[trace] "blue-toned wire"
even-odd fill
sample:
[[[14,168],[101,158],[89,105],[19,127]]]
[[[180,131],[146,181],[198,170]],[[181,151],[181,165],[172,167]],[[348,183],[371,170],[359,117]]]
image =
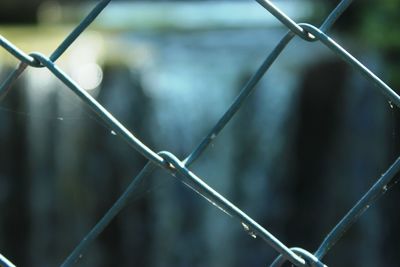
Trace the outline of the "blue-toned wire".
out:
[[[306,261],[307,265],[307,266],[318,267],[328,267],[323,263],[314,255],[304,249],[295,247],[296,248],[291,248],[291,252],[292,251],[300,256]],[[284,265],[287,261],[288,260],[283,257],[283,255],[279,255],[270,266],[271,267],[280,267]]]
[[[217,136],[220,132],[232,118],[240,108],[244,102],[254,90],[259,81],[264,75],[267,71],[284,49],[287,45],[293,38],[295,36],[293,32],[289,31],[280,41],[277,45],[262,64],[257,70],[244,87],[231,105],[212,129],[202,140],[198,146],[194,150],[184,161],[185,165],[189,166],[200,156],[209,145]]]
[[[0,46],[1,46],[12,55],[19,60],[31,66],[39,66],[38,62],[32,57],[27,54],[21,50],[9,41],[4,37],[0,35]]]
[[[289,29],[294,33],[303,39],[309,41],[315,41],[315,37],[311,34],[299,24],[294,21],[278,8],[269,0],[255,0],[267,10],[274,16],[279,20]],[[320,28],[321,31],[326,32],[336,21],[350,5],[354,0],[342,0],[328,16],[323,23]]]
[[[201,154],[204,150],[225,126],[241,106],[254,89],[255,86],[278,56],[283,50],[293,37],[294,33],[290,31],[290,32],[286,34],[274,49],[261,66],[245,86],[228,110],[199,145],[184,161],[185,166],[190,166]],[[109,223],[113,217],[117,215],[116,210],[122,207],[118,205],[114,205],[95,226],[93,230],[83,239],[68,258],[71,259],[77,260],[79,256],[85,249],[100,233],[99,229],[104,229],[105,225]],[[328,17],[323,24],[327,29],[330,28],[339,16],[345,9],[351,1],[343,0]],[[142,179],[142,174],[137,177],[135,177],[133,181],[137,179]],[[119,201],[123,201],[124,196],[128,198],[129,194],[125,194]]]
[[[27,67],[29,65],[24,62],[22,60],[17,66],[14,71],[12,71],[0,86],[0,102],[5,98],[8,93],[12,88],[13,85],[19,77],[24,71]]]
[[[110,113],[98,102],[86,91],[83,89],[54,63],[50,59],[39,53],[33,53],[30,55],[37,60],[44,66],[48,69],[61,81],[69,88],[86,104],[105,122],[107,123],[114,132],[125,140],[130,146],[134,148],[145,157],[149,160],[162,167],[165,163],[163,158],[149,148],[138,139]]]
[[[49,57],[51,61],[55,62],[71,45],[82,33],[97,17],[110,2],[112,0],[103,0],[98,3],[88,15],[84,17],[84,18],[73,30],[64,40],[55,50]]]
[[[48,69],[88,105],[119,135],[125,139],[128,143],[144,156],[154,163],[166,169],[170,169],[172,164],[181,174],[185,174],[186,182],[192,182],[195,190],[220,207],[228,213],[237,218],[250,227],[252,230],[293,263],[299,266],[305,266],[304,261],[291,251],[282,243],[266,230],[247,215],[231,203],[193,174],[185,168],[181,168],[182,163],[169,153],[163,153],[162,157],[154,152],[143,144],[120,123],[89,94],[81,88],[49,59],[38,53],[33,53],[32,56]],[[101,232],[113,217],[117,214],[124,204],[125,200],[125,196],[129,196],[128,192],[124,197],[120,198],[120,202],[117,202],[117,207],[113,209],[111,213],[98,224],[96,226],[89,235],[90,238],[86,237],[89,242],[78,245],[78,248],[68,257],[68,261],[62,266],[69,266],[74,263],[82,250],[86,248],[94,236]],[[146,167],[132,183],[132,189],[148,172]],[[168,162],[163,159],[166,157],[168,158]],[[183,171],[187,171],[186,175]]]
[[[328,16],[324,21],[320,27],[319,29],[323,32],[325,32],[326,33],[333,25],[337,20],[347,9],[351,4],[354,1],[352,0],[342,0]]]
[[[282,254],[281,259],[287,259],[299,266],[307,266],[311,264],[295,254],[297,253],[305,259],[310,256],[307,251],[300,249],[296,251],[288,248],[239,209],[219,194],[186,168],[198,158],[204,150],[232,117],[252,91],[258,82],[295,34],[308,41],[320,41],[345,60],[349,64],[377,86],[396,106],[400,107],[400,97],[387,85],[349,53],[326,35],[327,31],[350,4],[353,0],[343,0],[339,4],[323,23],[319,29],[312,25],[306,24],[297,24],[267,0],[255,0],[258,2],[291,30],[282,40],[246,85],[234,102],[209,134],[205,137],[197,148],[182,162],[168,152],[161,153],[162,157],[143,144],[86,92],[82,89],[61,70],[54,63],[107,5],[111,0],[103,0],[98,4],[57,48],[49,58],[37,53],[27,55],[0,35],[0,45],[22,62],[9,76],[0,88],[0,98],[2,93],[6,93],[13,83],[27,66],[40,67],[45,66],[66,85],[71,89],[105,121],[110,125],[112,129],[143,155],[151,161],[130,184],[124,193],[113,206],[77,247],[64,264],[72,264],[81,251],[102,231],[123,207],[136,186],[146,176],[156,167],[153,163],[173,173],[187,185],[227,213],[239,219],[248,226],[250,230],[263,238],[273,247]],[[315,254],[320,260],[338,240],[341,236],[372,203],[386,191],[386,186],[398,172],[400,168],[399,158],[337,225],[325,239]],[[0,261],[5,257],[0,257]]]
[[[256,73],[252,76],[228,109],[207,135],[202,140],[190,155],[188,155],[184,161],[185,165],[188,166],[198,158],[205,150],[213,140],[217,137],[220,132],[237,112],[251,93],[254,91],[255,87],[287,45],[293,38],[295,33],[298,32],[292,30],[287,33],[280,41],[278,44],[268,56],[261,66],[257,69]],[[349,6],[353,0],[342,0],[322,23],[321,30],[325,32],[329,30],[337,20]],[[281,11],[268,1],[257,1],[262,3],[268,7],[268,9],[275,10],[279,14],[283,13]],[[290,20],[291,21],[285,23],[296,23]]]
[[[309,24],[300,24],[301,26],[316,37],[320,41],[329,48],[346,62],[359,72],[377,87],[390,101],[398,107],[400,107],[400,99],[399,95],[376,75],[353,56],[322,31],[314,26]]]
[[[140,183],[155,170],[156,166],[150,162],[148,162],[136,177],[132,181],[124,192],[106,213],[99,221],[89,232],[84,238],[75,248],[72,252],[65,260],[61,265],[61,267],[68,267],[74,265],[79,259],[82,254],[87,248],[94,240],[108,225],[112,220],[126,205],[128,201],[133,194]]]
[[[268,243],[272,247],[277,251],[282,254],[284,258],[297,266],[308,266],[304,260],[286,246],[279,240],[264,228],[245,213],[208,185],[201,179],[189,170],[185,165],[185,164],[172,154],[167,152],[160,153],[167,162],[171,164],[172,169],[174,176],[180,180],[186,185],[204,198],[212,204],[227,214],[239,220],[239,222],[246,226],[246,231],[250,232],[254,235],[258,236]]]
[[[267,10],[275,17],[279,20],[288,28],[294,33],[301,37],[302,38],[311,42],[314,38],[311,36],[295,22],[272,3],[271,1],[267,0],[256,0],[257,2]]]
[[[293,33],[289,32],[281,41],[274,50],[268,57],[245,87],[232,105],[217,125],[213,129],[194,152],[189,155],[193,156],[186,158],[191,160],[185,160],[185,166],[190,166],[198,157],[204,149],[208,146],[212,139],[211,135],[217,135],[221,129],[222,129],[235,113],[253,89],[258,81],[273,62],[279,53],[284,48],[294,35]],[[122,207],[127,202],[123,200],[133,193],[132,189],[128,188],[117,202],[116,204],[111,207],[99,222],[97,222],[93,229],[85,236],[74,250],[68,257],[66,262],[63,263],[63,266],[70,266],[71,264],[79,259],[79,255],[82,254],[89,245],[93,241],[118,213]],[[145,172],[142,170],[138,176],[133,179],[132,184],[138,184],[134,181],[143,179],[143,175],[148,175],[152,172]]]
[[[327,253],[329,249],[333,247],[340,238],[368,208],[373,203],[382,195],[387,191],[387,185],[400,170],[400,159],[399,157],[387,171],[342,219],[326,237],[316,252],[315,254],[320,260]],[[307,24],[299,24],[305,29],[316,37],[320,41],[365,77],[371,82],[394,104],[398,107],[400,107],[400,96],[377,76],[337,43],[319,29],[314,26]]]
[[[400,171],[400,156],[389,168],[381,177],[349,211],[332,230],[325,238],[315,253],[315,256],[321,260],[326,254],[336,243],[342,236],[354,223],[374,202],[388,190],[387,186]]]
[[[27,65],[35,67],[41,67],[40,63],[30,56],[26,54],[6,39],[0,35],[0,45],[2,46],[9,52],[22,62],[14,69],[0,86],[0,101],[4,98],[12,87],[12,86],[18,78],[23,73],[27,66]],[[63,54],[82,33],[94,20],[101,12],[110,2],[112,0],[101,0],[93,9],[73,30],[54,51],[50,56],[50,60],[54,62]]]

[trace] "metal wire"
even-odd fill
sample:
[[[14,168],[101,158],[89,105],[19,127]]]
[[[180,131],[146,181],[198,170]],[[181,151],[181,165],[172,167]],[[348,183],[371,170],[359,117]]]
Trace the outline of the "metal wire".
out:
[[[28,65],[35,67],[41,67],[40,63],[31,56],[27,54],[20,50],[16,47],[10,42],[2,36],[0,34],[0,46],[2,46],[9,52],[21,61],[21,62],[16,68],[6,79],[0,86],[0,102],[8,92],[14,83],[18,78],[24,71]],[[97,4],[93,10],[85,17],[61,43],[50,56],[50,60],[54,62],[65,52],[88,26],[92,23],[105,7],[109,4],[111,0],[103,0]]]
[[[342,0],[326,18],[319,28],[309,24],[295,22],[268,0],[255,0],[290,30],[280,41],[246,84],[221,118],[204,137],[199,144],[184,160],[180,160],[170,152],[155,152],[144,144],[128,130],[98,102],[57,66],[55,62],[84,31],[112,0],[104,0],[99,2],[89,14],[82,20],[48,58],[40,53],[26,53],[22,51],[4,37],[0,35],[0,45],[20,62],[16,68],[0,86],[0,100],[4,98],[14,83],[27,67],[46,68],[65,85],[69,88],[103,120],[115,133],[146,158],[148,162],[136,177],[132,181],[121,196],[73,250],[61,265],[65,267],[74,265],[79,259],[81,255],[128,203],[129,198],[136,192],[137,186],[157,168],[162,168],[229,216],[236,218],[253,235],[258,235],[280,254],[270,266],[282,266],[287,260],[297,266],[327,266],[320,261],[341,237],[374,202],[388,190],[388,185],[400,169],[400,157],[393,164],[339,222],[326,237],[314,254],[307,251],[302,248],[289,248],[280,240],[264,228],[248,215],[216,191],[195,174],[188,169],[201,155],[243,105],[245,101],[255,89],[257,84],[295,36],[307,41],[319,42],[331,50],[378,88],[391,102],[400,108],[400,97],[376,75],[332,39],[327,33],[337,20],[351,4],[352,0]],[[15,266],[0,253],[0,265],[7,267]]]
[[[62,267],[74,265],[80,257],[80,256],[95,239],[107,226],[112,220],[125,206],[130,197],[131,197],[142,180],[148,176],[154,171],[156,166],[149,162],[145,166],[137,176],[132,181],[124,192],[114,204],[111,208],[90,231],[85,237],[65,260],[61,265]]]
[[[184,161],[185,165],[189,166],[200,156],[212,141],[214,139],[215,139],[220,132],[237,112],[251,93],[254,91],[255,87],[259,81],[264,75],[276,59],[281,53],[287,45],[293,38],[295,36],[293,32],[289,31],[281,40],[271,53],[270,53],[266,59],[256,72],[250,79],[241,91],[237,97],[228,109],[221,118],[212,129],[204,138],[200,143],[194,150]]]
[[[5,267],[14,267],[16,266],[12,263],[6,258],[2,255],[0,253],[0,266]]]
[[[292,251],[300,256],[304,258],[308,266],[319,267],[328,267],[320,261],[316,256],[309,252],[301,248],[291,248]],[[288,261],[281,255],[279,255],[270,266],[271,267],[278,267],[282,266]]]
[[[398,158],[381,177],[366,193],[350,210],[339,222],[325,238],[318,249],[315,253],[315,256],[320,259],[324,257],[328,251],[354,223],[373,203],[389,189],[388,184],[394,179],[395,175],[399,173],[400,169],[400,158]]]

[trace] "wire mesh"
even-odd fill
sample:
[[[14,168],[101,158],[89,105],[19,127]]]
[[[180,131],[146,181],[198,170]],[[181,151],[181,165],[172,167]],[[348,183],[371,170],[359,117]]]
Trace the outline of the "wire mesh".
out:
[[[312,253],[301,248],[290,248],[244,212],[207,184],[199,177],[188,169],[197,160],[244,104],[246,99],[250,96],[258,83],[285,48],[297,36],[307,42],[320,42],[362,75],[388,98],[394,104],[400,108],[400,98],[390,87],[328,35],[329,30],[335,22],[350,5],[353,0],[342,0],[323,22],[319,28],[309,24],[295,22],[270,1],[266,0],[255,0],[290,30],[283,37],[243,88],[228,109],[214,126],[186,158],[181,160],[170,152],[165,151],[157,153],[148,147],[126,128],[95,99],[83,89],[56,64],[56,60],[67,50],[112,0],[104,0],[99,2],[54,51],[49,57],[38,53],[25,53],[4,37],[0,35],[0,45],[21,62],[0,86],[0,99],[4,98],[15,82],[27,67],[40,68],[46,68],[66,86],[70,89],[104,121],[116,134],[149,161],[140,172],[132,181],[120,197],[73,250],[60,266],[71,266],[75,264],[83,253],[110,223],[113,219],[127,204],[136,187],[157,168],[161,168],[199,194],[212,204],[228,215],[237,219],[245,228],[248,232],[261,238],[280,254],[270,266],[281,266],[288,261],[297,266],[326,266],[321,261],[327,253],[360,216],[382,195],[388,190],[387,186],[399,171],[400,165],[399,157],[389,168],[349,211],[328,234],[322,242],[316,252]],[[8,267],[15,266],[0,253],[0,265]]]

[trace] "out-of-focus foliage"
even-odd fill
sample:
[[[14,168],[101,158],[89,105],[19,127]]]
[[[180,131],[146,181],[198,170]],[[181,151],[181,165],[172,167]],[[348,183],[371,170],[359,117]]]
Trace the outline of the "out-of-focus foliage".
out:
[[[368,1],[364,4],[362,20],[361,21],[361,32],[363,37],[368,40],[370,44],[373,44],[381,48],[387,49],[400,48],[400,35],[399,28],[396,26],[400,25],[400,18],[399,14],[400,8],[400,1],[396,0],[383,0],[381,1]]]
[[[400,78],[398,74],[400,70],[400,66],[399,62],[400,56],[400,31],[398,25],[400,25],[400,17],[399,13],[400,9],[400,1],[396,0],[383,0],[381,1],[367,1],[363,4],[364,6],[360,23],[360,32],[362,39],[366,40],[366,42],[375,47],[379,52],[387,65],[386,71],[386,75],[396,88],[400,83]]]

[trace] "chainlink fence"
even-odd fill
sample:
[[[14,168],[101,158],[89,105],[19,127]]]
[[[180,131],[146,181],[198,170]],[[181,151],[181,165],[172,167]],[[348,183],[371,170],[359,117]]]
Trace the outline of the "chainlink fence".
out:
[[[252,92],[259,81],[294,37],[298,37],[307,42],[319,42],[325,45],[354,69],[362,74],[371,83],[385,95],[391,103],[400,108],[400,97],[384,82],[330,37],[328,32],[335,22],[350,5],[353,0],[342,0],[319,27],[305,23],[297,23],[280,10],[268,0],[255,0],[290,30],[280,41],[240,92],[229,108],[194,150],[183,160],[178,159],[173,153],[167,151],[155,152],[144,144],[129,131],[98,102],[57,66],[56,61],[105,8],[112,0],[102,0],[94,8],[54,51],[49,57],[36,52],[28,54],[19,49],[10,41],[0,35],[0,45],[21,62],[0,86],[0,99],[4,98],[15,82],[27,67],[46,68],[69,88],[100,117],[103,121],[107,123],[115,134],[124,139],[128,145],[134,148],[149,161],[132,181],[120,197],[74,249],[60,266],[72,266],[77,262],[83,253],[126,205],[137,186],[156,169],[160,168],[179,180],[229,216],[236,218],[250,235],[260,237],[280,254],[270,266],[281,266],[287,262],[291,262],[294,266],[326,266],[322,260],[327,253],[360,216],[382,195],[388,190],[390,183],[400,168],[400,157],[389,168],[334,227],[327,235],[315,252],[311,252],[301,248],[289,248],[275,236],[240,209],[208,185],[189,168],[202,154],[242,106]],[[0,265],[7,267],[14,266],[8,259],[0,254]]]

